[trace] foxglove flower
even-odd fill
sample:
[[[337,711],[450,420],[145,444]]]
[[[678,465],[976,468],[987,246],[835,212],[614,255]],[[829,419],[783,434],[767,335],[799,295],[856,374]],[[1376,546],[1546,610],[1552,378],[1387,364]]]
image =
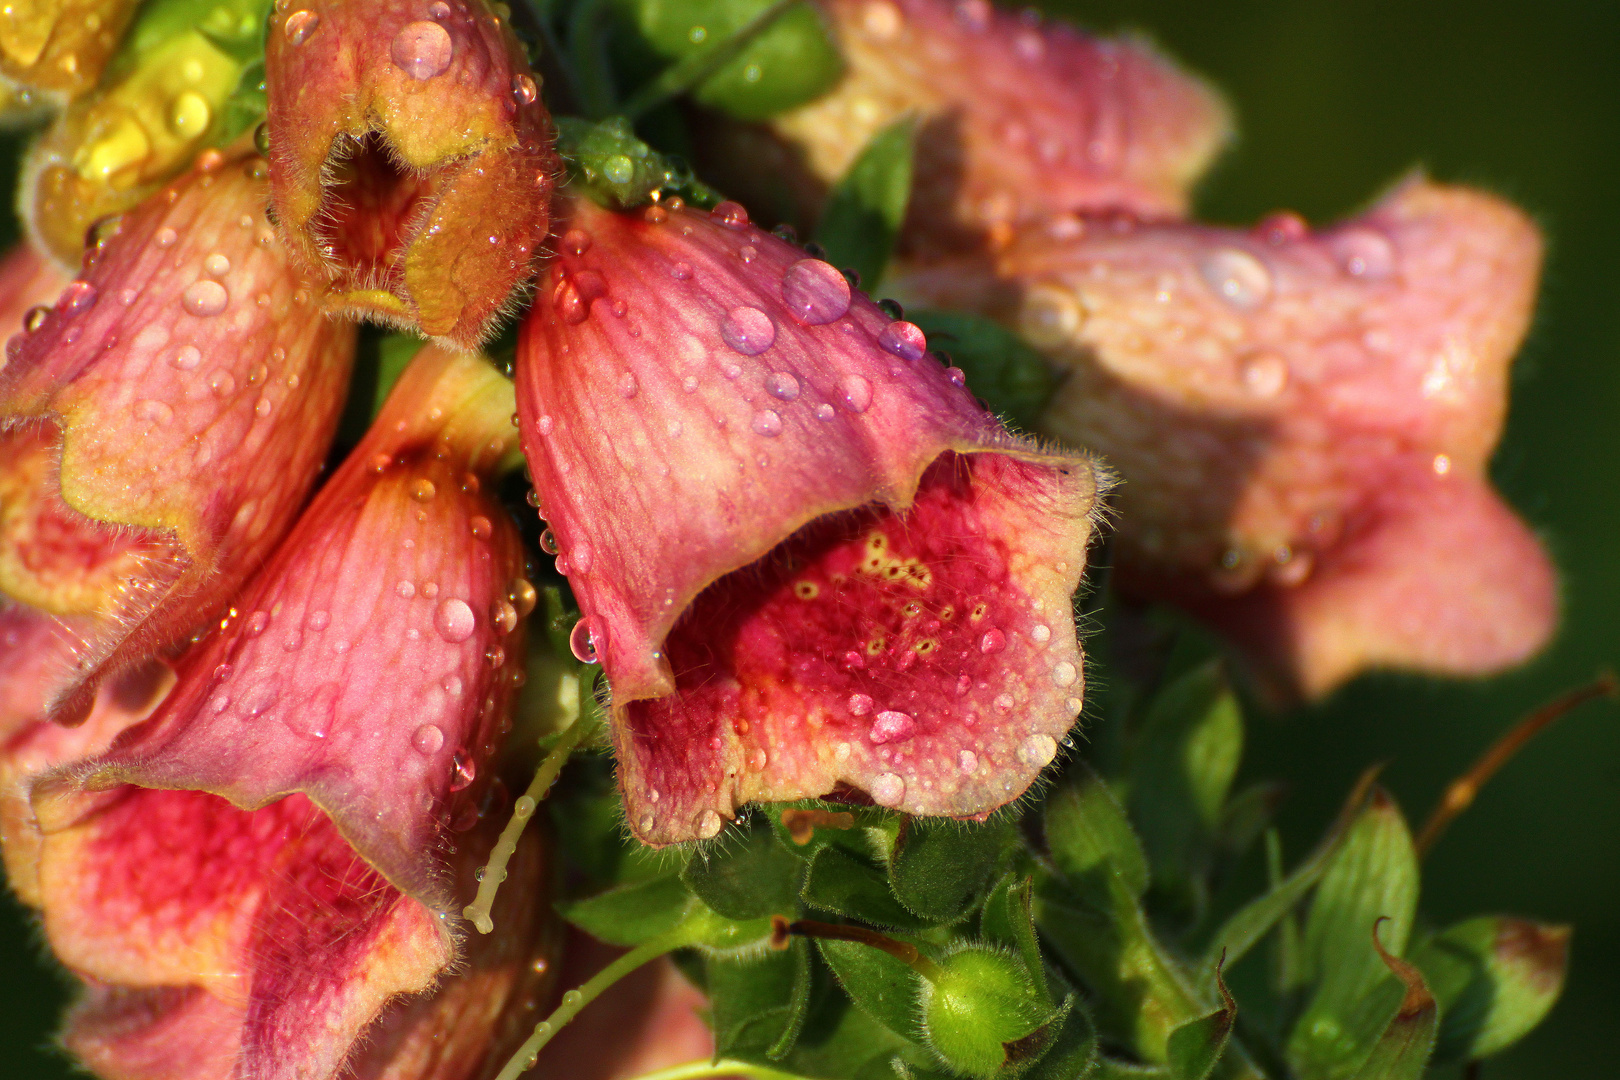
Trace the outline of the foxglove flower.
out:
[[[1130,594],[1177,600],[1224,629],[1248,650],[1276,689],[1317,696],[1365,666],[1395,666],[1452,674],[1483,674],[1521,661],[1548,640],[1557,614],[1555,574],[1537,540],[1492,490],[1484,474],[1505,414],[1508,367],[1530,320],[1541,249],[1536,230],[1518,210],[1486,194],[1411,179],[1357,219],[1314,234],[1292,215],[1274,216],[1251,231],[1069,217],[1029,230],[996,258],[993,280],[945,261],[896,284],[903,296],[978,307],[1015,324],[1068,375],[1041,421],[1046,432],[1102,454],[1122,472],[1116,582]]]
[[[138,0],[25,0],[0,9],[0,78],[28,89],[44,91],[54,96],[75,97],[94,86],[136,10]]]
[[[468,956],[450,919],[505,816],[478,823],[495,792],[493,762],[501,746],[523,651],[520,616],[532,602],[516,527],[482,488],[512,457],[512,385],[480,359],[428,350],[407,370],[369,433],[317,496],[282,546],[240,595],[230,618],[180,660],[177,685],[149,719],[123,733],[106,752],[36,784],[33,801],[43,835],[37,879],[46,935],[62,961],[92,982],[89,996],[70,1019],[65,1042],[94,1069],[116,1076],[176,1075],[181,1061],[203,1076],[329,1077],[347,1063],[361,1075],[381,1075],[409,1060],[440,1064],[403,1075],[465,1076],[480,1064],[502,1019],[512,988],[526,984],[543,922],[533,890],[544,883],[534,843],[520,852],[502,940]],[[458,961],[467,971],[440,984]]]
[[[279,4],[268,35],[266,61],[275,208],[283,234],[307,272],[330,281],[328,302],[335,310],[382,319],[465,348],[480,342],[525,279],[547,233],[550,190],[557,170],[550,120],[516,37],[483,0],[441,0],[429,6],[403,0],[318,0],[305,6]]]
[[[517,370],[520,429],[553,544],[585,616],[575,633],[576,654],[601,660],[611,684],[614,735],[630,826],[654,845],[714,836],[744,802],[854,793],[909,812],[979,817],[1017,797],[1053,757],[1080,708],[1081,660],[1069,603],[1084,566],[1100,474],[1086,458],[1049,452],[1011,436],[930,356],[916,326],[889,318],[829,265],[750,225],[740,205],[723,203],[707,214],[676,206],[622,216],[576,200],[554,264],[520,337]]]
[[[229,163],[211,154],[196,169],[116,223],[87,254],[84,273],[64,289],[53,308],[34,310],[24,332],[7,344],[8,363],[0,372],[0,437],[9,449],[0,471],[0,592],[56,628],[27,634],[54,638],[57,656],[37,693],[53,712],[83,716],[98,677],[175,645],[216,614],[287,530],[310,488],[333,434],[352,359],[355,330],[324,318],[264,219],[265,163],[254,156]],[[6,609],[12,631],[28,613]]]
[[[910,111],[922,118],[906,244],[923,252],[974,245],[1016,226],[1074,209],[1113,209],[1150,217],[1179,215],[1186,210],[1188,190],[1230,136],[1229,115],[1216,93],[1139,39],[1096,38],[1063,25],[993,8],[987,0],[823,0],[847,63],[846,76],[830,94],[771,121],[771,129],[796,149],[813,175],[825,184],[839,179],[871,136]]]
[[[76,267],[88,232],[107,217],[128,211],[183,171],[211,142],[234,134],[224,126],[227,102],[240,83],[262,30],[265,0],[221,0],[213,5],[148,4],[141,12],[104,80],[90,93],[72,102],[31,147],[23,163],[17,203],[31,241],[66,267]],[[79,4],[79,17],[90,17]]]

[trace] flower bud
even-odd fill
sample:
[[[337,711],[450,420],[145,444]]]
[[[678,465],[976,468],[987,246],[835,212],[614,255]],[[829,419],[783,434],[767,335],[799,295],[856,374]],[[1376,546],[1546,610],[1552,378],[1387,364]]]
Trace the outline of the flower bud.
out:
[[[1011,954],[982,946],[965,946],[939,961],[937,977],[919,981],[923,1030],[931,1048],[954,1070],[988,1080],[1021,1059],[1018,1043],[1036,1033],[1051,1018],[1054,1011],[1023,962]]]
[[[315,0],[306,5],[283,4],[272,17],[266,53],[273,196],[279,227],[307,272],[330,281],[327,302],[333,310],[380,319],[467,349],[486,337],[514,291],[527,279],[548,229],[550,193],[557,169],[550,120],[517,38],[483,0],[447,0],[427,7],[403,1]]]
[[[31,148],[24,162],[17,203],[31,239],[65,266],[77,266],[88,230],[102,219],[131,209],[188,165],[222,131],[221,115],[228,97],[237,89],[261,29],[266,0],[170,0],[147,5],[129,33],[110,76],[92,93],[71,104]]]
[[[52,309],[37,309],[7,348],[9,362],[0,372],[0,437],[13,448],[0,465],[0,592],[59,622],[71,649],[43,694],[53,711],[82,714],[98,677],[176,645],[219,611],[285,532],[313,482],[335,429],[353,355],[354,329],[323,318],[264,219],[264,162],[251,158],[192,172],[114,224],[87,255],[84,274],[65,288]]]
[[[0,11],[0,77],[22,86],[69,98],[77,97],[94,86],[109,58],[113,54],[138,5],[137,0],[15,0]]]
[[[1082,663],[1071,612],[1102,476],[1086,458],[1051,454],[1007,434],[927,351],[917,327],[888,317],[829,265],[750,225],[741,207],[723,202],[710,214],[658,204],[635,216],[612,213],[576,200],[554,265],[521,334],[517,360],[519,423],[554,550],[585,616],[574,636],[576,656],[601,659],[612,688],[612,716],[629,821],[637,836],[655,845],[714,836],[744,802],[819,796],[852,789],[911,813],[978,817],[1016,798],[1055,756],[1079,709]]]
[[[510,459],[511,384],[480,359],[429,349],[408,367],[368,434],[308,507],[291,534],[239,596],[233,616],[180,659],[177,685],[149,719],[125,732],[107,752],[35,785],[33,801],[43,835],[39,879],[46,934],[60,959],[99,986],[71,1018],[66,1043],[93,1066],[118,1075],[144,1075],[131,1064],[163,1048],[263,1078],[330,1077],[348,1060],[381,1070],[435,1062],[429,1075],[462,1076],[479,1066],[497,1028],[517,1035],[522,1011],[503,1021],[509,988],[523,985],[541,905],[529,888],[544,880],[531,846],[511,869],[524,880],[499,898],[517,926],[510,938],[467,955],[447,930],[504,820],[495,771],[523,652],[521,624],[511,599],[524,570],[517,529],[483,488]],[[454,964],[470,982],[444,982],[435,996],[394,1002],[436,986]]]
[[[824,0],[848,69],[834,91],[770,122],[772,130],[796,149],[822,185],[839,179],[872,136],[911,111],[921,118],[909,219],[902,244],[922,253],[974,245],[987,233],[1019,226],[1062,211],[1115,209],[1154,217],[1184,213],[1189,189],[1230,136],[1230,119],[1218,95],[1139,39],[1101,38],[997,8],[984,0]]]
[[[1313,234],[1292,214],[1269,218],[1252,231],[1073,217],[1028,230],[996,256],[991,277],[962,262],[944,261],[894,283],[904,299],[975,308],[1013,325],[1068,375],[1040,421],[1044,431],[1102,454],[1123,473],[1115,583],[1129,595],[1180,602],[1234,637],[1278,695],[1319,696],[1365,666],[1390,666],[1456,674],[1485,674],[1522,661],[1547,641],[1557,617],[1553,568],[1535,537],[1490,488],[1485,471],[1506,410],[1508,365],[1528,326],[1542,246],[1533,225],[1515,208],[1486,194],[1417,180],[1404,183],[1363,216]]]

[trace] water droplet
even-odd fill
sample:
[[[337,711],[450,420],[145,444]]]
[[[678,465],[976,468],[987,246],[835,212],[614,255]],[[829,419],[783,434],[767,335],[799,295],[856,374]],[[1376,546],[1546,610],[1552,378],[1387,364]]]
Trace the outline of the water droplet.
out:
[[[458,643],[470,637],[475,629],[476,621],[473,611],[466,602],[458,598],[447,598],[440,603],[434,612],[434,625],[440,636],[447,642]]]
[[[711,211],[711,216],[722,224],[732,228],[743,228],[749,224],[749,217],[745,208],[740,204],[730,200],[726,200],[717,204]]]
[[[638,826],[638,832],[644,835],[651,833],[656,824],[654,816],[650,813],[646,813],[639,819]]]
[[[882,773],[872,783],[870,794],[875,803],[889,807],[897,807],[905,797],[905,781],[895,773]]]
[[[579,542],[570,553],[572,562],[578,573],[583,574],[588,573],[592,562],[592,550],[586,542]]]
[[[173,419],[173,409],[164,402],[148,399],[137,402],[132,409],[136,419],[141,421],[155,424],[160,426],[168,424]]]
[[[997,710],[1005,713],[1011,710],[1015,704],[1014,700],[1010,694],[1003,693],[994,698],[993,705]]]
[[[684,261],[677,261],[672,265],[670,270],[671,276],[677,280],[684,281],[691,279],[693,275],[693,269],[691,265]]]
[[[750,427],[755,433],[765,437],[777,437],[783,432],[783,423],[781,417],[776,411],[767,409],[761,411],[754,416]]]
[[[508,601],[514,606],[519,617],[525,617],[534,610],[537,602],[537,592],[534,586],[524,578],[516,578],[508,585],[507,596]]]
[[[852,413],[863,413],[870,406],[873,398],[873,386],[866,377],[858,375],[845,376],[840,385],[845,405]]]
[[[953,366],[946,369],[946,373],[947,377],[952,384],[958,387],[964,387],[966,382],[966,374],[962,369]]]
[[[315,610],[306,619],[306,627],[315,632],[324,631],[330,624],[330,614],[324,610]]]
[[[430,79],[444,72],[450,64],[454,54],[454,45],[448,31],[436,22],[422,20],[409,23],[400,30],[391,43],[390,56],[395,65],[416,80]]]
[[[791,312],[801,321],[809,325],[824,325],[842,317],[850,308],[851,294],[849,283],[837,269],[827,262],[817,259],[803,259],[793,264],[784,273],[781,288],[782,297]]]
[[[971,774],[977,771],[978,761],[976,754],[970,750],[962,750],[958,756],[958,765],[961,772],[965,774]]]
[[[548,528],[542,531],[539,541],[540,548],[547,554],[555,556],[559,553],[560,547],[555,534],[552,529]]]
[[[1235,306],[1244,309],[1256,307],[1269,298],[1272,286],[1271,273],[1261,261],[1249,252],[1235,248],[1222,248],[1200,260],[1199,270],[1206,283],[1223,299]]]
[[[879,345],[888,352],[907,361],[917,360],[925,354],[927,344],[925,335],[919,327],[910,322],[900,320],[889,323],[880,333],[877,340]]]
[[[1043,767],[1050,763],[1056,756],[1058,747],[1055,739],[1047,734],[1030,734],[1021,744],[1018,751],[1019,759],[1030,766]]]
[[[409,490],[411,498],[419,502],[429,502],[436,496],[437,490],[436,485],[430,480],[426,478],[418,478],[411,483]]]
[[[874,699],[868,695],[860,693],[854,693],[848,700],[848,706],[853,716],[864,716],[871,713],[875,704]]]
[[[1380,232],[1364,227],[1352,227],[1331,238],[1330,245],[1348,275],[1366,280],[1380,280],[1389,276],[1395,268],[1396,254],[1392,242]]]
[[[563,236],[561,242],[562,250],[577,255],[583,255],[591,246],[592,240],[589,234],[579,229],[569,229]]]
[[[1451,471],[1452,463],[1450,456],[1446,454],[1436,454],[1432,461],[1432,467],[1434,474],[1442,476],[1446,475]]]
[[[549,415],[542,415],[537,421],[536,426],[538,431],[541,436],[548,436],[554,431],[554,423],[553,418]]]
[[[1018,315],[1019,328],[1024,337],[1038,348],[1054,348],[1067,344],[1085,322],[1084,311],[1077,299],[1067,288],[1052,284],[1037,284],[1029,290]]]
[[[174,229],[169,227],[163,227],[154,236],[154,241],[160,249],[169,247],[177,241],[178,235]]]
[[[878,713],[868,732],[871,743],[880,744],[909,738],[916,732],[916,721],[908,714],[897,711],[883,711]]]
[[[733,309],[723,318],[720,328],[721,339],[733,350],[744,355],[758,355],[771,347],[775,340],[776,329],[770,317],[763,311],[754,307],[742,306]]]
[[[1036,624],[1031,630],[1030,636],[1033,641],[1039,644],[1045,644],[1051,639],[1051,630],[1046,624]]]
[[[452,771],[449,786],[451,792],[463,790],[475,780],[477,771],[476,766],[472,760],[465,757],[458,751],[452,757]]]
[[[537,97],[538,89],[535,81],[529,74],[519,74],[512,80],[512,93],[515,100],[521,105],[533,104]]]
[[[1004,632],[998,628],[992,627],[985,632],[981,637],[979,644],[980,652],[986,654],[1000,653],[1006,646],[1006,638]]]
[[[236,387],[236,381],[230,372],[223,370],[219,370],[212,373],[209,380],[209,386],[214,393],[219,396],[224,396],[233,392]]]
[[[224,286],[214,280],[199,280],[186,288],[182,295],[182,307],[190,314],[197,317],[210,317],[218,315],[225,310],[229,302],[229,296]]]
[[[192,370],[199,366],[202,357],[199,349],[192,345],[188,345],[180,348],[171,359],[170,363],[175,367],[182,370]]]
[[[283,641],[283,645],[284,651],[291,652],[296,652],[301,649],[303,642],[303,635],[295,630],[286,636]]]
[[[396,594],[403,599],[411,599],[415,597],[417,592],[416,586],[410,580],[400,580],[396,586]]]
[[[581,618],[575,625],[571,632],[569,642],[573,655],[583,663],[594,664],[599,662],[599,658],[596,638],[590,626],[590,619]]]
[[[50,316],[51,312],[50,308],[44,305],[36,305],[28,310],[23,321],[24,329],[29,333],[35,333],[43,326]]]
[[[1281,357],[1273,353],[1264,352],[1248,358],[1241,365],[1240,376],[1247,391],[1259,398],[1271,398],[1277,396],[1286,386],[1289,376],[1288,364]]]
[[[219,253],[208,255],[204,262],[204,270],[209,276],[217,278],[222,277],[231,271],[231,263],[228,257]]]
[[[800,384],[794,376],[785,372],[776,372],[768,376],[766,380],[766,387],[769,393],[778,398],[785,401],[794,401],[800,394]]]
[[[474,539],[487,540],[492,534],[492,524],[489,518],[480,515],[472,517],[469,522],[469,529]]]
[[[298,10],[288,17],[284,26],[284,34],[291,45],[301,45],[318,27],[321,17],[311,10]]]
[[[504,635],[511,632],[516,627],[519,617],[518,612],[512,603],[504,599],[499,599],[492,602],[490,609],[490,620],[492,625],[497,632]]]
[[[1061,661],[1052,668],[1052,677],[1055,684],[1061,687],[1066,687],[1072,685],[1078,677],[1077,667],[1069,661]]]
[[[84,280],[75,280],[67,285],[61,293],[56,303],[57,310],[68,316],[80,314],[94,304],[98,296],[95,286]]]
[[[697,815],[695,823],[695,833],[701,839],[711,839],[719,835],[724,826],[724,819],[715,809],[706,809]]]

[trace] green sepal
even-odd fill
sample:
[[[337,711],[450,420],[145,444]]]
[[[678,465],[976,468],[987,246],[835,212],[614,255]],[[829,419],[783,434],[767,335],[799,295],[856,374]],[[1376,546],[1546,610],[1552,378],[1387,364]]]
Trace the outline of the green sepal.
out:
[[[1039,353],[1007,329],[987,318],[965,312],[923,309],[907,311],[907,318],[924,330],[931,348],[945,352],[966,377],[966,388],[985,402],[989,409],[1021,429],[1032,430],[1062,379]]]
[[[725,846],[695,848],[680,876],[687,887],[717,914],[740,920],[763,918],[778,914],[791,919],[798,913],[800,887],[807,868],[804,863],[785,850],[776,840],[769,826],[756,818],[743,828],[730,830]]]
[[[1237,1005],[1218,971],[1216,980],[1222,1004],[1211,1013],[1183,1024],[1171,1031],[1167,1043],[1167,1052],[1170,1075],[1176,1080],[1206,1080],[1214,1070],[1226,1048],[1237,1018]]]
[[[1378,954],[1399,982],[1402,991],[1398,1005],[1379,1036],[1366,1060],[1352,1075],[1354,1080],[1419,1080],[1424,1076],[1435,1042],[1439,1007],[1417,967],[1386,952],[1375,942]]]
[[[1141,898],[1149,884],[1148,864],[1143,848],[1122,807],[1102,780],[1085,763],[1076,763],[1046,801],[1044,821],[1046,843],[1053,865],[1079,893],[1093,895],[1105,906],[1109,905],[1110,881],[1117,880],[1133,900]]]
[[[712,1005],[712,1024],[716,1034],[716,1056],[776,1062],[790,1053],[804,1024],[809,1007],[812,975],[810,946],[800,938],[783,950],[771,950],[759,956],[731,959],[712,959],[705,965],[706,989]]]
[[[992,888],[980,913],[980,934],[985,941],[1015,950],[1023,960],[1042,993],[1052,996],[1046,980],[1044,961],[1036,934],[1033,912],[1033,881],[1028,877],[1008,873]]]
[[[927,1063],[926,1051],[887,1028],[858,1007],[825,974],[815,980],[809,1012],[793,1049],[779,1061],[762,1062],[771,1068],[818,1080],[897,1080],[896,1062]]]
[[[923,980],[909,965],[879,949],[859,942],[818,939],[815,944],[841,987],[858,1008],[889,1030],[911,1042],[921,1043],[922,1034],[918,1022],[918,999]]]
[[[802,901],[812,907],[876,926],[905,930],[919,930],[934,925],[932,921],[915,915],[896,899],[882,870],[838,847],[822,847],[811,863],[800,893]]]
[[[1426,939],[1409,956],[1423,974],[1440,1006],[1441,1018],[1434,1059],[1436,1065],[1491,1056],[1516,1043],[1545,1017],[1561,993],[1567,969],[1569,928],[1508,917],[1482,916],[1459,922]]]
[[[1396,954],[1404,952],[1418,898],[1418,866],[1409,831],[1392,798],[1377,789],[1328,864],[1316,890],[1304,931],[1300,955],[1303,976],[1313,987],[1308,1003],[1287,1039],[1286,1054],[1300,1080],[1329,1080],[1352,1075],[1373,1047],[1400,1002],[1401,990],[1375,946],[1372,929],[1382,920],[1380,935],[1384,947]]]
[[[875,294],[905,220],[912,183],[916,117],[908,115],[876,133],[828,194],[814,237],[825,250],[835,266],[856,270],[863,287]]]
[[[1069,994],[1061,1004],[1055,1022],[1057,1026],[1043,1054],[1021,1074],[1021,1080],[1083,1080],[1093,1074],[1098,1056],[1098,1040],[1095,1027],[1076,995]]]
[[[950,923],[966,915],[982,897],[990,876],[1015,836],[1010,820],[999,815],[984,823],[906,818],[889,861],[889,882],[895,897],[912,913],[933,923]]]

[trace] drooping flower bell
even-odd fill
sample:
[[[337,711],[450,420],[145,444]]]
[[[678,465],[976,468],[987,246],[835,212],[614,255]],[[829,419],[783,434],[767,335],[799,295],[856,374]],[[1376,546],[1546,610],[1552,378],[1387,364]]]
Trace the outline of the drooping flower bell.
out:
[[[308,273],[330,281],[327,302],[333,309],[412,329],[465,349],[479,343],[529,274],[548,229],[550,193],[558,168],[549,117],[518,40],[483,0],[441,0],[430,5],[403,0],[314,0],[306,5],[280,5],[272,18],[266,54],[273,192],[279,227]]]
[[[987,0],[823,0],[848,68],[833,92],[769,122],[772,130],[796,149],[811,173],[824,185],[839,179],[871,136],[911,111],[920,117],[914,187],[905,245],[923,253],[974,245],[990,234],[1073,209],[1113,209],[1150,217],[1179,216],[1187,207],[1188,190],[1230,136],[1229,114],[1214,90],[1180,70],[1143,40],[1098,38],[1059,24],[994,8]]]
[[[335,428],[352,360],[355,330],[323,317],[264,218],[265,164],[257,156],[227,162],[213,153],[194,170],[107,229],[86,256],[85,270],[49,309],[34,309],[24,332],[11,340],[0,376],[0,438],[9,450],[0,466],[0,593],[27,609],[7,609],[7,620],[50,619],[54,630],[29,630],[58,652],[36,697],[61,716],[84,715],[98,677],[173,646],[217,614],[290,526],[320,467]]]
[[[600,658],[612,688],[612,717],[629,823],[638,837],[655,845],[714,836],[746,801],[846,794],[916,813],[978,817],[1016,798],[1053,757],[1080,709],[1081,661],[1070,604],[1084,564],[1101,479],[1093,463],[1012,438],[932,356],[916,326],[890,318],[829,265],[750,225],[740,205],[723,203],[711,214],[660,204],[634,216],[575,200],[555,262],[520,337],[517,374],[520,425],[549,535],[585,616],[574,635],[578,655]]]
[[[1490,195],[1413,179],[1357,218],[1314,234],[1294,215],[1277,215],[1251,231],[1064,217],[1028,231],[995,257],[990,277],[965,264],[940,262],[894,283],[902,297],[977,308],[1013,324],[1068,375],[1042,419],[1044,431],[1104,455],[1121,473],[1116,581],[1127,593],[1181,602],[1227,632],[1249,652],[1274,690],[1317,697],[1364,667],[1402,667],[1451,674],[1483,674],[1521,661],[1548,640],[1557,614],[1555,573],[1537,540],[1492,490],[1484,473],[1506,411],[1508,367],[1529,323],[1541,250],[1537,233],[1521,212]]]
[[[38,887],[45,931],[59,958],[94,987],[70,1019],[65,1043],[107,1076],[175,1075],[181,1060],[207,1076],[330,1077],[356,1061],[379,1070],[425,1061],[440,1071],[396,1075],[468,1076],[518,1028],[504,1017],[533,981],[533,949],[549,942],[538,841],[523,845],[513,866],[501,936],[468,950],[453,918],[500,826],[495,769],[523,656],[521,618],[533,601],[516,527],[483,487],[513,461],[512,385],[482,359],[428,349],[406,371],[368,434],[312,502],[291,534],[240,595],[232,617],[180,659],[177,685],[149,719],[123,733],[106,752],[36,784],[33,800],[41,834]]]

